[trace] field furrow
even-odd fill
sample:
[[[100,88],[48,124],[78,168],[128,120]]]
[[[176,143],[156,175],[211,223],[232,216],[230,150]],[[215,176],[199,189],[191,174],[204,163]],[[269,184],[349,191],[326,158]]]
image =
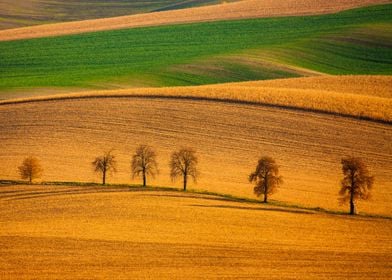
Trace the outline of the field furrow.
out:
[[[33,196],[18,200],[1,200],[0,209],[0,255],[5,261],[0,262],[0,273],[4,279],[55,278],[60,279],[113,278],[143,278],[147,277],[163,279],[184,278],[190,279],[215,278],[237,279],[241,278],[264,279],[346,279],[351,277],[363,279],[389,279],[392,272],[390,264],[392,260],[391,221],[386,219],[364,218],[322,214],[314,212],[300,212],[293,209],[275,207],[258,204],[224,201],[218,197],[169,191],[133,190],[121,188],[116,191],[106,191],[101,187],[25,186],[0,186],[0,200],[4,192],[47,193],[47,196]]]
[[[109,182],[123,183],[132,182],[130,176],[130,158],[136,146],[143,143],[155,146],[159,155],[160,176],[150,184],[169,186],[173,184],[169,177],[168,163],[170,152],[184,146],[191,146],[198,150],[202,175],[197,185],[190,187],[225,193],[253,197],[252,187],[246,180],[260,155],[272,155],[281,167],[285,183],[274,198],[289,202],[338,209],[337,194],[341,177],[340,160],[343,156],[352,155],[363,157],[376,177],[376,182],[373,200],[360,205],[360,211],[391,214],[392,188],[392,126],[370,122],[312,113],[259,106],[196,100],[171,99],[147,97],[99,98],[65,100],[12,104],[0,106],[0,179],[18,179],[17,167],[25,156],[34,155],[41,158],[45,171],[44,181],[100,181],[92,170],[91,161],[105,150],[114,149],[119,161],[118,173],[109,178]]]

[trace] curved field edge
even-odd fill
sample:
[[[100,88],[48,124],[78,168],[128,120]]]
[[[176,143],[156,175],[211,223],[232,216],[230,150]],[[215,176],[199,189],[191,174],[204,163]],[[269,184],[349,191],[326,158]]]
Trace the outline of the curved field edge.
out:
[[[129,159],[138,144],[149,144],[156,149],[160,171],[159,177],[149,180],[148,184],[180,187],[181,182],[170,181],[170,172],[167,162],[172,152],[181,147],[194,147],[197,151],[201,176],[195,186],[192,181],[188,187],[254,198],[253,189],[247,178],[261,154],[275,157],[285,182],[273,198],[290,203],[333,209],[348,209],[339,205],[337,200],[341,173],[340,159],[348,155],[357,155],[365,160],[376,180],[372,201],[361,203],[358,209],[367,213],[390,214],[392,153],[391,148],[392,130],[390,125],[313,113],[254,105],[189,99],[141,98],[89,98],[13,104],[0,106],[0,140],[2,147],[0,154],[0,179],[14,180],[19,177],[17,169],[25,156],[32,155],[39,157],[44,168],[43,181],[55,181],[100,182],[100,177],[90,168],[93,158],[108,149],[114,149],[118,165],[118,172],[109,177],[108,183],[140,182],[136,178],[132,180],[129,173]]]
[[[4,92],[16,90],[59,87],[57,88],[105,89],[150,86],[182,86],[223,83],[227,82],[272,79],[311,75],[320,73],[352,75],[382,75],[391,74],[392,53],[389,51],[392,39],[391,20],[392,5],[382,5],[347,11],[338,14],[318,16],[256,19],[130,29],[66,36],[7,42],[0,42],[0,90]]]
[[[97,274],[104,278],[127,279],[142,279],[147,277],[155,279],[187,279],[217,277],[226,278],[279,279],[287,277],[302,279],[328,278],[345,279],[357,276],[368,279],[389,279],[391,254],[391,221],[378,219],[292,212],[288,209],[278,209],[262,205],[256,205],[213,199],[197,194],[152,191],[94,192],[82,195],[72,195],[73,189],[59,186],[16,186],[2,189],[6,192],[13,192],[26,199],[2,200],[0,211],[2,218],[2,229],[0,239],[0,255],[7,256],[7,261],[0,264],[0,273],[12,279],[36,279],[85,279]],[[47,196],[34,197],[34,192],[47,192]],[[261,273],[259,264],[268,260]],[[68,195],[56,195],[56,193],[68,191]],[[355,240],[355,247],[349,240]]]
[[[21,0],[4,0],[0,2],[0,29],[6,29],[17,28],[42,24],[51,24],[61,22],[79,21],[83,20],[114,17],[146,13],[164,10],[170,10],[209,5],[221,3],[219,0],[167,0],[155,1],[135,0],[131,1],[123,0],[110,0],[112,1],[100,0],[91,1],[87,0],[64,0],[60,1],[54,0],[31,0],[27,1]]]
[[[134,184],[106,184],[103,187],[102,184],[90,182],[44,182],[27,184],[23,181],[5,180],[0,180],[0,200],[10,200],[30,198],[39,198],[56,195],[60,196],[69,194],[76,195],[80,195],[92,193],[121,192],[133,191],[136,192],[173,192],[187,195],[188,197],[193,198],[196,196],[201,199],[223,201],[236,202],[246,204],[257,205],[273,209],[282,210],[286,209],[287,212],[303,214],[322,213],[333,215],[351,215],[346,211],[340,211],[328,209],[320,207],[311,207],[303,205],[290,203],[278,200],[270,199],[268,203],[263,203],[262,200],[255,198],[255,199],[228,194],[199,189],[192,189],[185,191],[179,188],[164,186],[145,186]],[[384,215],[362,212],[353,216],[356,218],[377,218],[381,219],[392,220],[392,215]],[[26,187],[32,191],[8,192],[2,193],[2,187],[7,188],[15,186]],[[59,190],[55,192],[43,189],[38,191],[34,189],[42,186],[51,188],[54,187],[67,187],[66,190]]]
[[[99,31],[151,26],[178,24],[198,22],[252,18],[304,15],[312,15],[332,13],[354,8],[378,4],[392,3],[388,0],[335,0],[331,1],[317,0],[272,0],[266,1],[248,0],[232,3],[215,5],[204,7],[144,14],[103,19],[92,20],[88,20],[77,22],[51,24],[0,31],[0,41],[15,40],[74,34]]]
[[[31,102],[40,102],[56,100],[100,98],[130,98],[135,97],[205,100],[246,104],[253,104],[319,113],[335,115],[371,121],[388,124],[392,124],[392,102],[390,84],[392,84],[392,76],[327,76],[323,77],[317,77],[286,79],[271,81],[232,83],[205,86],[158,88],[149,88],[110,90],[80,92],[72,94],[47,96],[15,99],[0,101],[0,105],[6,105]]]

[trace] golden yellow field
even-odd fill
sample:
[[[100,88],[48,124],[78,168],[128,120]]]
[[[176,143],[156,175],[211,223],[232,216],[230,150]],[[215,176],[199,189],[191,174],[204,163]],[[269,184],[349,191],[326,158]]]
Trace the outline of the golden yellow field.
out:
[[[22,98],[30,93],[19,94],[23,97],[17,99],[0,101],[0,105],[5,104],[35,100],[68,99],[105,96],[112,97],[158,96],[216,100],[258,104],[320,112],[356,117],[391,123],[392,119],[392,76],[368,76],[364,75],[340,76],[332,76],[324,75],[321,76],[260,81],[233,83],[199,86],[156,88],[135,88],[79,92],[68,94],[46,95],[42,91],[41,96],[34,98],[30,97]]]
[[[163,96],[115,97],[99,97],[94,98],[50,100],[38,102],[4,104],[0,106],[0,179],[18,179],[17,167],[26,155],[35,155],[41,159],[45,172],[42,179],[46,181],[98,181],[101,179],[92,172],[91,161],[105,150],[113,149],[118,159],[119,172],[108,178],[108,183],[136,183],[140,181],[130,179],[130,158],[138,144],[151,144],[157,151],[161,172],[158,178],[148,182],[155,185],[168,186],[173,185],[169,177],[168,163],[171,152],[183,146],[191,146],[198,150],[202,176],[197,184],[189,187],[253,198],[252,187],[247,181],[247,177],[254,167],[260,155],[269,155],[275,158],[281,167],[281,172],[285,182],[273,199],[310,206],[346,210],[348,206],[339,206],[337,200],[341,173],[340,158],[350,155],[362,156],[376,178],[373,200],[359,204],[358,211],[363,212],[392,215],[392,129],[389,124],[385,124],[317,113],[264,106],[210,100],[169,98]]]
[[[392,98],[392,90],[391,86],[392,80],[391,76],[358,75],[333,76],[329,75],[323,75],[321,76],[308,77],[302,78],[280,79],[260,81],[255,81],[227,84],[232,86],[259,87],[271,88],[290,89],[325,91],[346,94],[356,94],[370,96],[374,96],[386,98]]]
[[[129,191],[125,188],[38,186],[0,186],[0,259],[0,274],[2,279],[127,279],[144,278],[163,279],[216,278],[237,279],[242,277],[256,279],[390,279],[392,272],[392,221],[386,219],[351,217],[247,203],[230,202],[213,196],[166,191]]]
[[[375,4],[390,3],[390,0],[332,0],[328,1],[320,0],[245,0],[237,2],[194,8],[135,15],[73,22],[61,23],[11,29],[0,31],[0,41],[24,39],[90,32],[108,30],[139,27],[146,26],[152,26],[221,20],[251,18],[268,17],[308,15],[331,13],[353,8]]]

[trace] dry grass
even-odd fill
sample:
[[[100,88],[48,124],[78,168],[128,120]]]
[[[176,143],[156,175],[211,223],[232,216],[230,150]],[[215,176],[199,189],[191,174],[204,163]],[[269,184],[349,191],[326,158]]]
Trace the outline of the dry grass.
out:
[[[161,279],[220,278],[237,279],[241,277],[275,279],[345,279],[349,278],[364,279],[390,279],[392,272],[390,264],[392,260],[391,220],[352,218],[318,214],[293,212],[289,209],[242,203],[229,202],[201,195],[170,192],[129,192],[122,189],[103,191],[93,187],[10,186],[0,188],[0,220],[2,229],[0,233],[0,256],[4,261],[0,262],[0,274],[2,279],[66,279],[107,278],[124,279],[157,278]]]
[[[130,158],[137,145],[143,143],[156,147],[161,175],[151,184],[168,186],[172,185],[169,176],[168,163],[170,152],[183,146],[195,147],[198,151],[202,175],[197,185],[189,187],[249,197],[253,197],[252,187],[247,181],[247,177],[254,167],[260,155],[269,155],[275,158],[280,166],[285,183],[273,198],[294,203],[336,209],[347,209],[338,206],[337,195],[341,173],[340,158],[351,154],[363,157],[376,177],[373,200],[359,204],[358,210],[373,213],[391,214],[392,188],[392,127],[388,125],[328,115],[260,106],[202,100],[167,99],[156,97],[95,98],[55,100],[42,102],[18,103],[0,106],[0,179],[18,179],[17,168],[24,157],[31,154],[40,157],[45,171],[43,179],[49,181],[99,181],[99,177],[92,172],[91,161],[104,150],[114,148],[119,161],[119,173],[109,178],[108,182],[130,183]]]
[[[348,94],[356,94],[368,96],[374,96],[386,98],[392,98],[392,87],[391,89],[392,80],[392,76],[375,76],[367,75],[357,76],[353,75],[343,76],[327,76],[318,76],[305,78],[285,79],[262,81],[255,81],[239,83],[232,83],[233,86],[258,87],[289,89],[311,90],[320,91],[327,91]]]
[[[234,83],[201,86],[185,87],[151,88],[139,88],[80,92],[73,94],[46,96],[35,98],[23,98],[11,100],[0,101],[0,105],[3,104],[33,100],[70,99],[85,97],[108,96],[157,96],[207,99],[244,102],[290,108],[295,108],[308,111],[322,112],[389,123],[392,123],[392,76],[320,76],[315,77],[284,79],[265,81]]]
[[[71,34],[117,29],[185,23],[235,19],[285,16],[308,15],[331,13],[353,8],[376,4],[390,3],[390,0],[333,0],[329,1],[319,0],[246,0],[237,2],[189,9],[169,11],[135,15],[101,19],[62,23],[12,29],[0,31],[0,41],[14,40]]]

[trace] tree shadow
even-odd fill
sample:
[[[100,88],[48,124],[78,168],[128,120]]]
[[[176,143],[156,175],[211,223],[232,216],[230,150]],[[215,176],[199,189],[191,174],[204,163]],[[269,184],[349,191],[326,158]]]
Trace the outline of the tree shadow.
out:
[[[268,207],[263,208],[257,207],[235,206],[231,205],[209,205],[191,204],[190,206],[196,207],[207,208],[223,208],[230,209],[243,210],[262,211],[281,212],[287,213],[304,214],[310,214],[310,215],[314,214],[313,212],[304,210],[292,209],[274,208],[276,207],[266,208]]]
[[[126,189],[107,189],[101,188],[103,189],[94,188],[96,189],[89,189],[67,190],[45,191],[28,191],[20,192],[16,194],[12,194],[0,195],[0,200],[19,200],[32,199],[49,197],[65,195],[90,194],[104,193],[123,192],[127,192],[130,190]]]
[[[205,194],[193,195],[189,193],[183,192],[183,195],[173,194],[145,194],[146,196],[163,197],[177,198],[196,199],[211,200],[216,201],[220,201],[239,202],[237,200],[229,198],[220,197],[216,197],[208,196],[208,194]]]

